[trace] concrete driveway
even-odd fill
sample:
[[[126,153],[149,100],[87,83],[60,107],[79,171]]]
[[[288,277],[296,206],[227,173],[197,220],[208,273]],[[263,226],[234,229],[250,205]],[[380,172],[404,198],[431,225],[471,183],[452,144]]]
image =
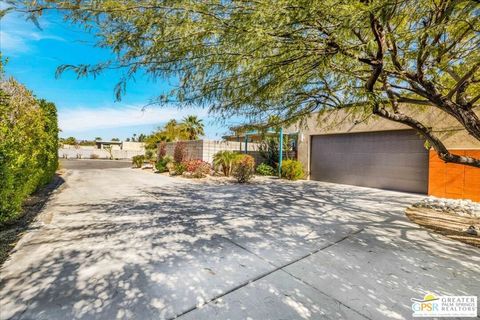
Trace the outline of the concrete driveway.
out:
[[[0,297],[0,316],[4,319],[187,319],[411,319],[410,298],[422,298],[427,291],[443,295],[478,295],[480,291],[480,250],[424,230],[409,222],[402,213],[406,206],[421,197],[415,195],[364,188],[305,181],[292,183],[273,180],[244,185],[213,183],[176,179],[128,168],[77,169],[73,166],[64,177],[66,181],[43,210],[37,221],[23,237],[1,270]]]

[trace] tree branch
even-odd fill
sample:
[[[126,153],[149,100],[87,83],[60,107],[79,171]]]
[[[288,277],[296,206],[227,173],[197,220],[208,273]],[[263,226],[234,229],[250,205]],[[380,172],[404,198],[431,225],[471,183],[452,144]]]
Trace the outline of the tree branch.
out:
[[[477,95],[477,96],[472,99],[468,102],[473,107],[476,102],[480,99],[480,94]]]
[[[405,103],[409,103],[419,105],[433,105],[430,101],[426,100],[423,100],[406,97],[402,97],[397,94],[396,94],[398,97],[398,102]]]
[[[480,168],[480,159],[476,159],[471,157],[464,156],[460,156],[455,154],[450,153],[443,143],[437,137],[432,134],[432,130],[428,128],[420,122],[402,113],[397,112],[393,114],[389,112],[385,109],[380,107],[378,102],[374,102],[373,113],[383,118],[400,123],[404,124],[414,129],[422,135],[432,146],[437,153],[440,158],[446,162],[461,164],[470,166]]]
[[[480,61],[473,65],[473,66],[456,84],[452,90],[448,93],[446,97],[447,99],[451,99],[456,92],[461,88],[468,79],[474,75],[476,71],[480,68]]]

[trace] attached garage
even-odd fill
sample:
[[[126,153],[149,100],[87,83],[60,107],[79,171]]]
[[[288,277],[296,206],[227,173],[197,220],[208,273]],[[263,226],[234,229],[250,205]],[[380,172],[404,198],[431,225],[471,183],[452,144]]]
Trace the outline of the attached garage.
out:
[[[429,154],[424,145],[424,141],[412,130],[398,130],[394,131],[385,131],[323,135],[312,135],[310,153],[310,179],[314,180],[353,185],[426,194],[428,190]]]

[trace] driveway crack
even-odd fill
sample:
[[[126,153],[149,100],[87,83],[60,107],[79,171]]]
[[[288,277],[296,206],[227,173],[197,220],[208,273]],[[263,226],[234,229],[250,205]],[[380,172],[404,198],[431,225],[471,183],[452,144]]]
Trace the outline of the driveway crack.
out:
[[[305,255],[287,263],[280,266],[278,266],[267,260],[245,247],[226,237],[223,236],[219,237],[225,240],[255,256],[266,262],[275,268],[269,271],[259,275],[240,284],[210,299],[205,301],[202,305],[203,306],[219,299],[252,283],[262,279],[275,272],[280,270],[285,272],[294,278],[309,286],[313,288],[324,295],[327,296],[336,301],[340,304],[366,318],[371,319],[341,302],[318,289],[294,276],[283,269],[310,256],[328,248],[337,244],[363,231],[364,227],[358,230],[347,235],[336,241],[329,243],[326,245],[312,251]],[[196,305],[174,316],[169,319],[175,319],[183,316],[197,309],[199,307]]]

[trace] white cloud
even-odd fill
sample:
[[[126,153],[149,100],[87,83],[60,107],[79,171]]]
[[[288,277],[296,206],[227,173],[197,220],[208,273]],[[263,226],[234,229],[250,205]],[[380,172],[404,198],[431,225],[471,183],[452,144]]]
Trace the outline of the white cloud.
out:
[[[25,52],[29,51],[29,49],[25,41],[21,38],[9,33],[2,30],[0,30],[0,47],[3,52]]]
[[[26,38],[34,41],[49,40],[53,40],[65,42],[67,41],[63,38],[59,36],[53,35],[47,33],[37,32],[24,32],[19,34],[23,35]]]
[[[63,131],[74,132],[81,132],[111,128],[117,128],[144,125],[154,125],[166,122],[171,119],[181,120],[185,115],[194,114],[202,118],[207,117],[207,110],[197,108],[193,109],[179,109],[171,107],[148,107],[143,112],[141,107],[129,106],[130,107],[106,108],[79,108],[59,110],[59,126]]]
[[[41,25],[44,31],[38,29],[31,21],[26,21],[24,16],[14,13],[10,13],[1,19],[0,44],[1,50],[9,54],[23,53],[31,50],[34,42],[45,40],[66,41],[65,39],[57,35],[53,34],[45,29],[49,24],[46,19],[42,19]]]

